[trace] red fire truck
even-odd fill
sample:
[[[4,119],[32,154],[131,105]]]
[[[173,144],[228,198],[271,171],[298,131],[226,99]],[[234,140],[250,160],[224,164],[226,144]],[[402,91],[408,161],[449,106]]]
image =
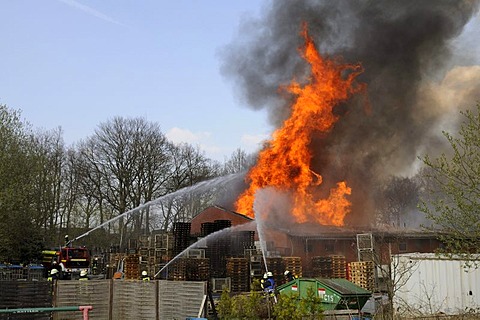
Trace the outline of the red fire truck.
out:
[[[82,270],[85,270],[87,273],[90,266],[90,255],[88,249],[85,247],[62,247],[58,256],[58,263],[62,269],[62,275],[63,279],[68,279],[77,278]]]
[[[88,271],[91,259],[89,251],[86,247],[73,247],[70,242],[67,242],[65,246],[54,250],[43,250],[43,265],[48,270],[52,269],[55,262],[61,270],[61,279],[68,279],[77,278],[82,270]]]

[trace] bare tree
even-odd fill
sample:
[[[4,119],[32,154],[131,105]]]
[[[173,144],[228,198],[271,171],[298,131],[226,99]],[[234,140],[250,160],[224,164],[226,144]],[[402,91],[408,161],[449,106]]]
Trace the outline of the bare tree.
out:
[[[416,180],[405,177],[400,177],[392,176],[385,184],[377,197],[378,207],[377,220],[380,224],[391,225],[398,227],[402,227],[402,222],[405,223],[405,218],[410,212],[415,211],[419,201],[419,195],[420,189]]]
[[[243,149],[237,148],[232,154],[229,160],[226,161],[224,168],[225,174],[240,173],[238,172],[246,171],[255,164],[255,157],[252,155],[248,155]]]
[[[143,203],[147,203],[158,197],[163,196],[167,191],[167,184],[169,176],[170,156],[168,151],[172,146],[166,139],[166,137],[162,134],[158,125],[144,122],[137,125],[134,137],[133,136],[135,149],[138,154],[138,162],[135,168],[134,180],[134,184],[130,194],[130,199],[134,207],[138,207]],[[134,230],[136,234],[143,233],[148,234],[150,231],[150,206],[147,206],[143,209],[141,214],[137,214],[134,218]]]
[[[34,137],[33,147],[35,148],[37,171],[34,181],[34,187],[35,193],[34,200],[37,211],[41,220],[37,223],[42,226],[46,232],[47,239],[52,240],[56,240],[56,229],[60,226],[64,208],[62,200],[63,191],[63,173],[65,162],[65,149],[63,141],[61,129],[49,131],[39,132]]]
[[[63,173],[63,181],[64,187],[62,195],[63,214],[61,215],[61,219],[60,223],[66,221],[67,226],[70,225],[72,215],[75,212],[80,195],[78,167],[76,165],[78,155],[73,148],[66,150],[65,163]]]
[[[150,206],[141,206],[160,196],[169,192],[171,187],[172,145],[167,141],[158,124],[148,122],[142,118],[128,119],[118,117],[108,122],[100,124],[94,135],[81,144],[80,150],[81,154],[80,168],[82,168],[83,184],[86,197],[84,201],[88,204],[92,195],[95,200],[95,205],[100,214],[99,219],[101,224],[105,218],[104,209],[111,212],[116,216],[121,215],[135,208],[135,214],[126,214],[118,219],[118,231],[122,242],[127,233],[137,235],[150,232]]]
[[[217,167],[213,162],[205,157],[199,149],[187,144],[171,147],[171,169],[169,183],[169,191],[172,192],[188,187],[192,186],[202,181],[218,176]],[[211,190],[203,190],[199,193],[184,193],[180,194],[174,199],[168,200],[172,203],[165,207],[170,210],[163,215],[171,219],[167,224],[178,221],[188,221],[197,213],[214,202],[214,195]]]

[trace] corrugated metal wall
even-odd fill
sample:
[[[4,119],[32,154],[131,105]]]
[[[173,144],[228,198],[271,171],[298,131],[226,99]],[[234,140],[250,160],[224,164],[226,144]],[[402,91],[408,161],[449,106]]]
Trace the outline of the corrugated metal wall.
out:
[[[432,314],[436,313],[455,314],[462,314],[470,310],[480,310],[480,269],[472,268],[465,268],[465,261],[438,257],[433,254],[403,254],[392,256],[392,275],[396,284],[396,290],[394,300],[395,309],[400,313]]]

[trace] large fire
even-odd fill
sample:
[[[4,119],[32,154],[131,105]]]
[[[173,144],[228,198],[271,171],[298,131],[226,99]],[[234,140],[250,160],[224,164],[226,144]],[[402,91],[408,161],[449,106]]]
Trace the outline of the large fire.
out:
[[[250,187],[242,193],[235,203],[236,211],[253,218],[254,214],[253,206],[256,191],[266,187],[272,187],[280,191],[291,194],[292,207],[291,211],[297,222],[315,221],[324,225],[343,225],[345,216],[349,213],[351,202],[345,197],[351,194],[351,189],[345,181],[338,182],[336,186],[331,189],[329,195],[326,199],[316,199],[315,191],[319,189],[322,182],[322,176],[310,169],[310,164],[312,157],[309,146],[313,132],[322,136],[327,136],[339,118],[333,112],[333,108],[339,103],[348,99],[353,94],[361,90],[362,86],[354,86],[354,80],[362,71],[360,65],[343,64],[337,61],[324,59],[319,54],[312,39],[308,34],[306,24],[301,33],[306,42],[300,51],[303,57],[311,67],[308,85],[302,86],[294,80],[286,89],[294,95],[296,99],[291,108],[291,116],[275,131],[269,144],[260,154],[256,164],[247,175],[247,181]]]

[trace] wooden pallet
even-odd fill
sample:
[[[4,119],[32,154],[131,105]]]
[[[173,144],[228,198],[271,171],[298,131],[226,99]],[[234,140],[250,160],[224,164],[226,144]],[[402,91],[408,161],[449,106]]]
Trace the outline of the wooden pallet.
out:
[[[341,255],[331,255],[327,256],[318,256],[312,258],[312,266],[314,277],[335,278],[346,278],[347,273],[346,270],[346,260],[345,256]]]
[[[151,245],[151,240],[150,236],[142,235],[143,236],[139,236],[137,240],[137,246],[140,247],[150,247]]]
[[[172,250],[173,248],[173,234],[171,233],[163,233],[159,234],[155,234],[154,245],[155,249],[165,248],[166,249]]]
[[[285,270],[287,270],[291,272],[296,276],[301,277],[302,275],[302,262],[300,257],[283,257],[283,259]]]
[[[245,292],[249,290],[250,275],[249,268],[249,262],[248,258],[226,258],[226,274],[231,280],[231,292]]]
[[[360,261],[356,262],[350,262],[348,266],[349,266],[349,279],[350,281],[367,290],[373,291],[375,286],[375,282],[374,263],[373,261]]]
[[[210,272],[210,264],[208,258],[186,258],[186,279],[190,281],[207,281],[209,278]]]
[[[375,286],[375,282],[373,279],[368,281],[363,280],[359,280],[354,278],[355,279],[350,279],[351,282],[365,289],[370,291],[374,291]]]
[[[187,260],[184,258],[178,258],[176,261],[172,262],[172,263],[168,268],[168,280],[180,281],[184,281],[186,280],[186,276]]]

